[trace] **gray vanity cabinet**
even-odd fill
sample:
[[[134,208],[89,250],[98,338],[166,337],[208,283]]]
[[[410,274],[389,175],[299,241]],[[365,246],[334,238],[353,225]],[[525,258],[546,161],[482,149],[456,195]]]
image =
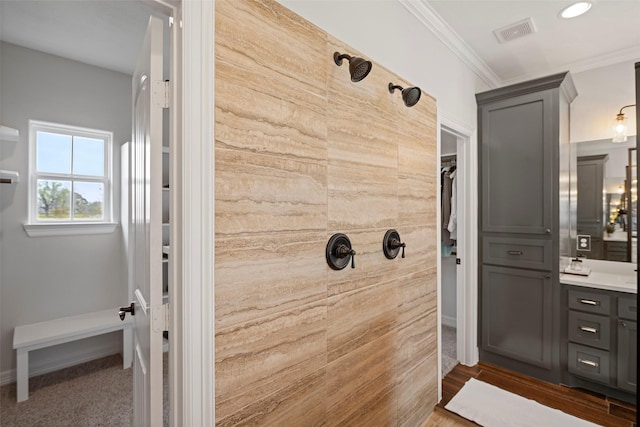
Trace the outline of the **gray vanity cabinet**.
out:
[[[560,309],[559,260],[570,248],[570,204],[568,198],[571,166],[569,136],[569,105],[576,95],[572,80],[568,72],[477,94],[479,131],[479,183],[480,213],[478,221],[480,246],[479,331],[480,360],[550,382],[559,382],[560,370],[558,313]]]
[[[565,341],[567,357],[563,375],[563,383],[570,386],[583,388],[627,401],[634,401],[637,387],[637,300],[635,295],[598,289],[573,286],[564,286],[564,295],[566,295],[566,307],[564,312],[567,317]]]
[[[635,393],[637,389],[637,301],[632,298],[619,298],[618,303],[617,348],[617,386],[622,389]]]

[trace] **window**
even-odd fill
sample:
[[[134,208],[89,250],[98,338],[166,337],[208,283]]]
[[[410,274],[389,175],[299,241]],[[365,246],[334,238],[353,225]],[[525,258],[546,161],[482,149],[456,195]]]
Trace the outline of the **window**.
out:
[[[25,229],[29,235],[79,234],[114,231],[116,225],[111,223],[112,217],[111,167],[112,133],[110,132],[36,121],[30,121],[30,177],[29,200],[29,224],[25,225]],[[99,224],[112,226],[104,229]]]

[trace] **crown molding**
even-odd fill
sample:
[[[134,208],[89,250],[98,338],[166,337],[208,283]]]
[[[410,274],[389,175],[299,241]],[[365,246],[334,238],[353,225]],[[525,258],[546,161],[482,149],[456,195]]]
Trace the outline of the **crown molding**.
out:
[[[635,46],[598,56],[565,64],[554,70],[548,70],[542,74],[534,73],[523,75],[510,79],[501,79],[449,25],[429,4],[427,0],[397,0],[427,28],[433,33],[484,82],[492,89],[546,76],[550,74],[568,71],[574,74],[627,61],[640,62],[640,47]]]
[[[496,88],[502,86],[502,81],[493,71],[463,40],[438,14],[425,0],[398,0],[401,4],[435,35],[459,58],[485,83],[491,88]]]

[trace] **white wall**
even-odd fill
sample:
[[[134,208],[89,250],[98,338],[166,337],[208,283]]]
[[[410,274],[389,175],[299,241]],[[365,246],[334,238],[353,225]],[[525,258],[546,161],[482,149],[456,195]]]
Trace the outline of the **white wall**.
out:
[[[472,71],[428,29],[398,1],[370,1],[352,0],[334,1],[312,0],[303,1],[289,0],[277,0],[282,4],[309,21],[366,55],[370,59],[380,64],[418,86],[425,92],[437,98],[438,115],[472,131],[476,129],[476,108],[475,93],[488,89]],[[328,56],[327,61],[333,60]]]
[[[635,104],[635,76],[634,61],[616,64],[573,74],[572,75],[578,94],[570,107],[571,116],[570,121],[571,134],[570,138],[572,143],[612,138],[615,118],[620,109],[626,105]],[[623,110],[627,119],[628,135],[636,135],[635,112],[635,106]]]
[[[22,226],[27,220],[28,154],[28,120],[33,119],[114,131],[113,161],[114,216],[118,223],[120,210],[120,145],[131,138],[130,76],[9,44],[1,43],[0,48],[0,84],[1,96],[0,123],[20,130],[20,143],[1,142],[0,169],[18,170],[21,180],[17,185],[1,185],[0,300],[0,381],[6,382],[15,367],[15,356],[12,348],[13,330],[15,326],[86,312],[125,305],[128,300],[122,236],[119,228],[111,234],[99,235],[47,237],[28,237]],[[64,365],[70,358],[78,360],[118,352],[122,344],[118,333],[33,352],[29,362],[35,370]]]

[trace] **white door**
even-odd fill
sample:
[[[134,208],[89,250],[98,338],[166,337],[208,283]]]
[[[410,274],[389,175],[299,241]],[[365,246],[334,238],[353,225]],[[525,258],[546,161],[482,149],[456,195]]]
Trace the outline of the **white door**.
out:
[[[151,16],[133,77],[133,132],[130,157],[130,197],[131,215],[130,226],[131,262],[129,267],[133,269],[134,309],[134,427],[162,426],[163,419],[162,348],[162,336],[165,315],[162,304],[162,115],[162,103],[155,99],[163,83],[163,22],[159,19]]]

